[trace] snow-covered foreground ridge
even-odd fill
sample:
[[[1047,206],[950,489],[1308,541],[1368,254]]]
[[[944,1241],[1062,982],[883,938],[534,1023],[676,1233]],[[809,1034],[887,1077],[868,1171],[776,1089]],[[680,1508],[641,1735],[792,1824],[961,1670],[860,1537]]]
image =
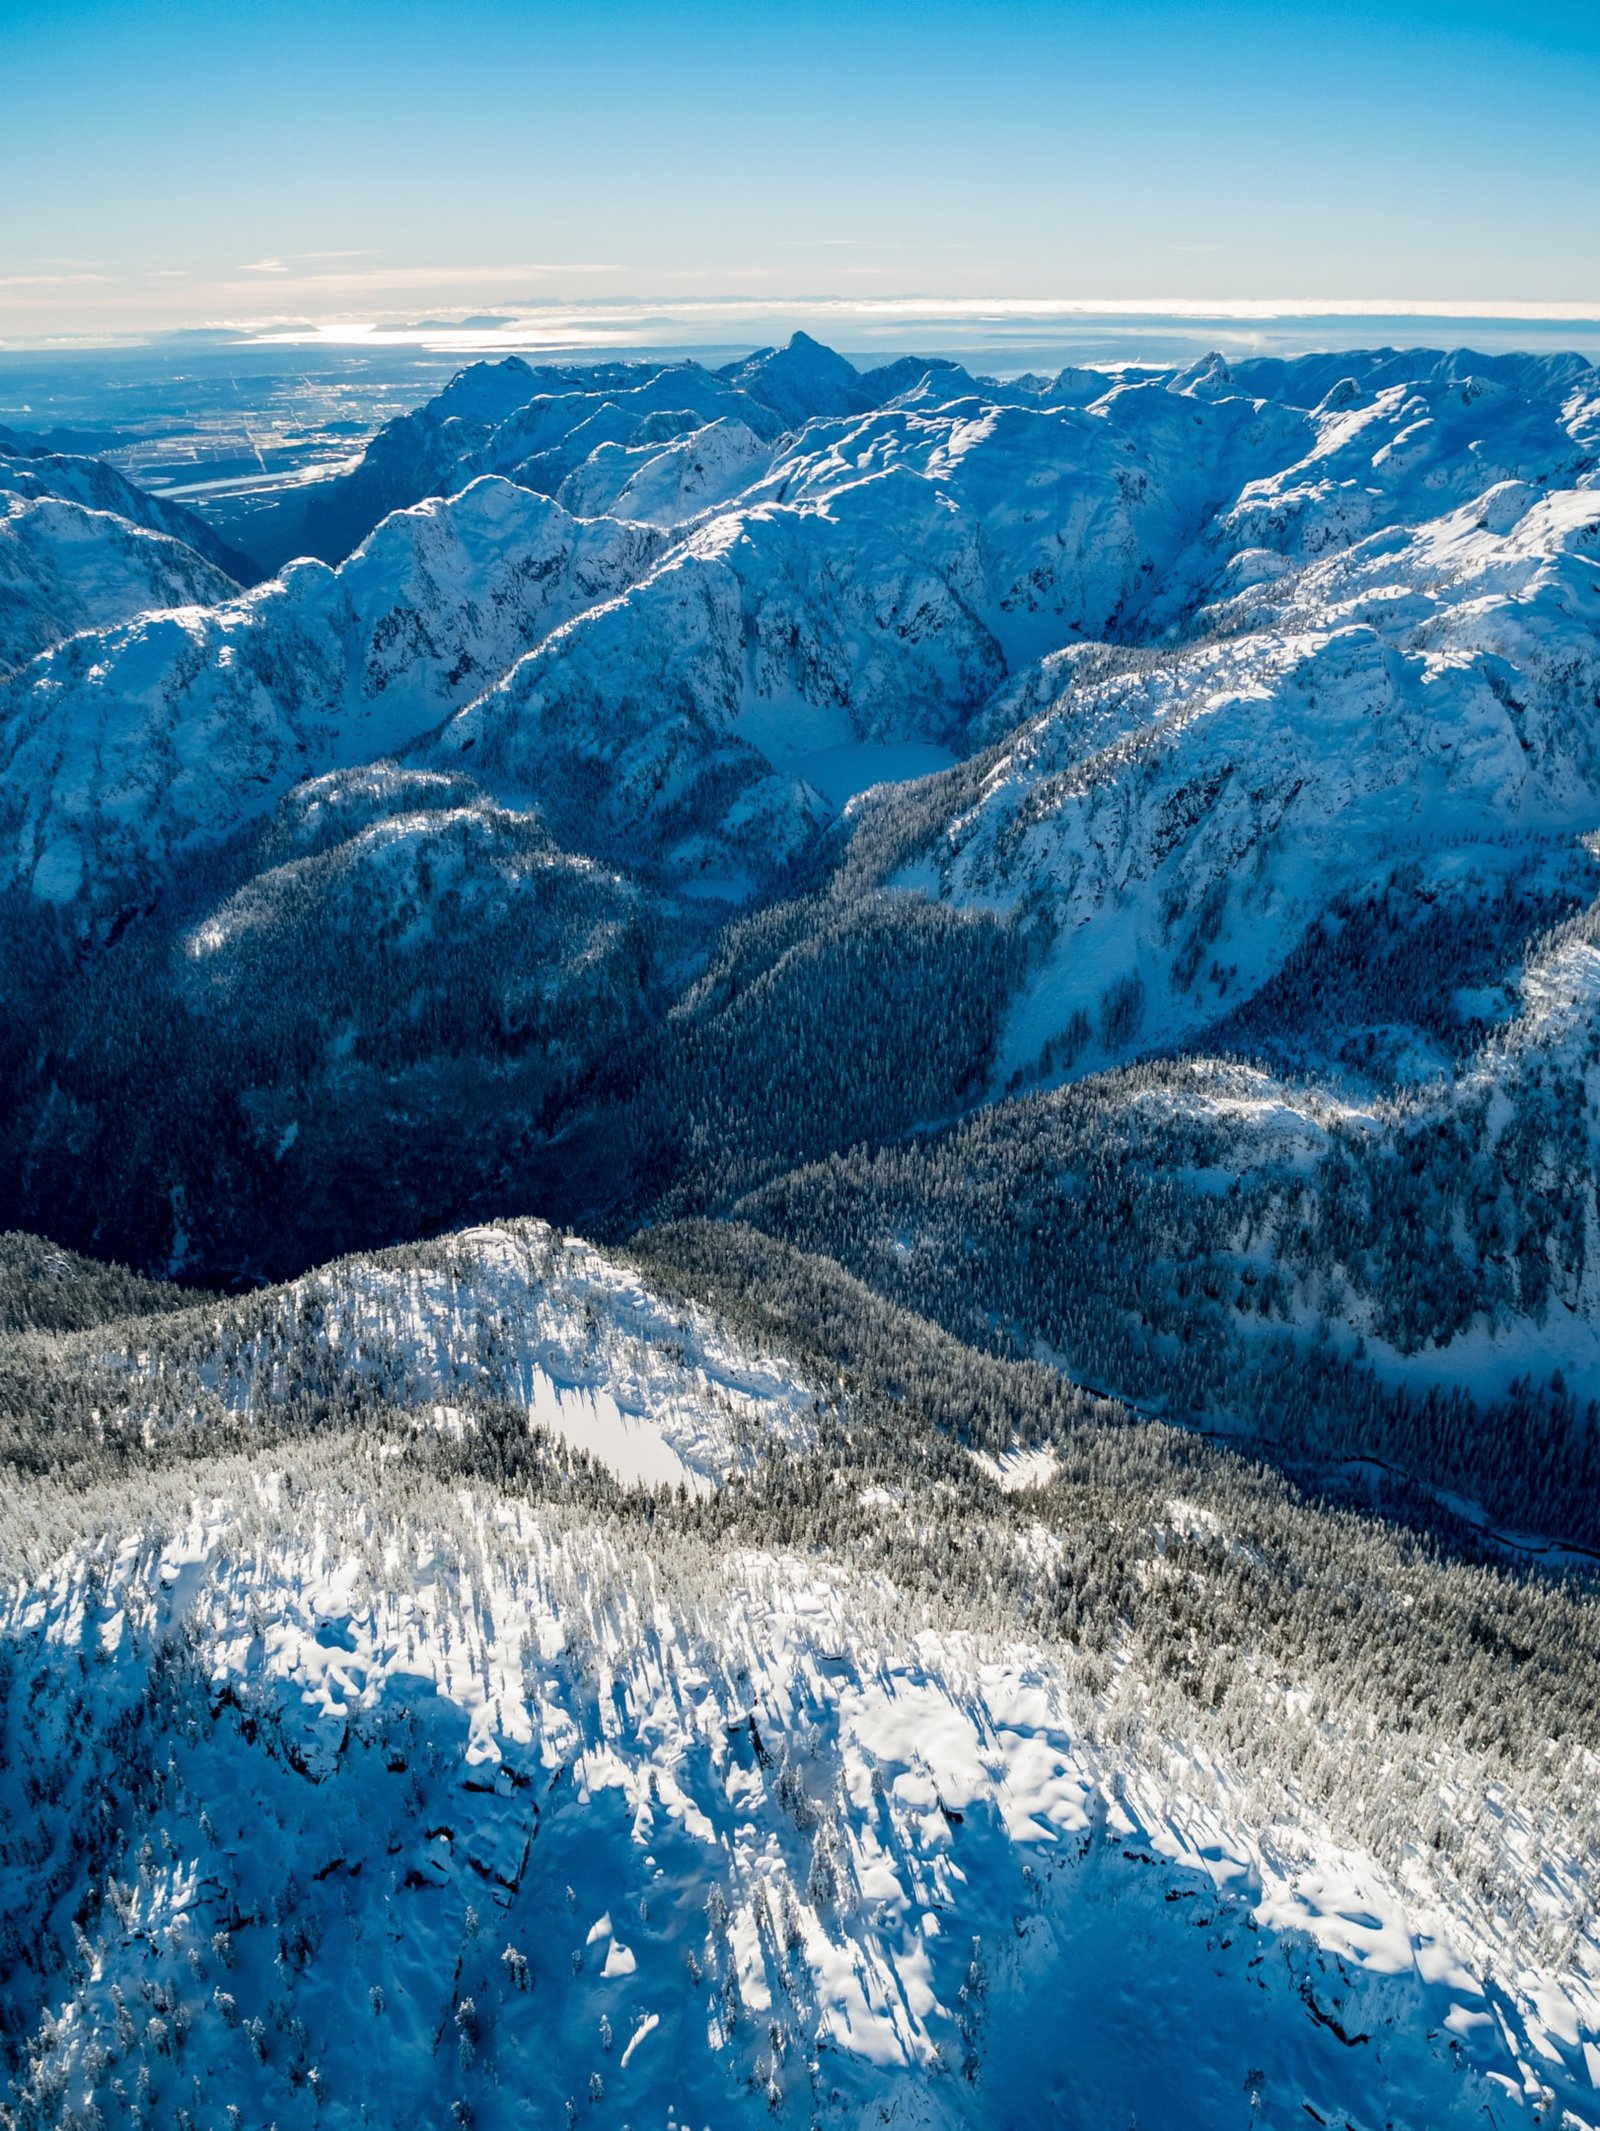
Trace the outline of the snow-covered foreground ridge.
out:
[[[1197,2124],[1600,2124],[1600,1963],[1591,1884],[1600,1782],[1593,1593],[1436,1554],[1363,1519],[1317,1509],[1222,1452],[1051,1390],[1047,1375],[977,1358],[818,1265],[761,1246],[709,1285],[693,1270],[715,1232],[633,1263],[524,1222],[333,1266],[260,1297],[0,1340],[8,1487],[0,1511],[0,1963],[16,2125],[448,2124],[823,2125]],[[13,1255],[36,1324],[53,1288],[93,1278],[36,1248]],[[844,1363],[823,1391],[794,1360],[824,1325]]]
[[[1422,1830],[1401,1875],[1336,1845],[1310,1813],[1290,1825],[1253,1825],[1260,1798],[1205,1753],[1128,1751],[1072,1664],[997,1636],[925,1625],[892,1586],[775,1552],[643,1551],[624,1531],[463,1490],[425,1497],[349,1454],[206,1468],[126,1538],[129,1499],[84,1502],[85,1538],[5,1590],[3,1633],[29,1712],[26,1833],[14,1817],[6,1879],[74,1887],[74,1851],[101,1854],[110,1815],[129,1839],[92,1891],[72,1980],[33,2039],[19,2122],[188,2122],[445,2124],[623,2123],[1068,2123],[1342,2122],[1358,2126],[1600,2121],[1600,2004],[1590,1940],[1558,1984],[1530,1949],[1586,1859],[1547,1848],[1524,1856],[1523,1924],[1490,1887],[1476,1915],[1451,1914],[1431,1882]],[[1495,1818],[1508,1861],[1547,1836],[1497,1798],[1460,1804]]]

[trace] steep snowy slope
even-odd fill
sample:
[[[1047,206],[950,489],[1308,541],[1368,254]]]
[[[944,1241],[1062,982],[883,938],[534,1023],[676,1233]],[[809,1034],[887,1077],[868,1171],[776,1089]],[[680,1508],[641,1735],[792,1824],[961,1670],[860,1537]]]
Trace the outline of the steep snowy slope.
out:
[[[566,838],[595,815],[616,840],[658,850],[671,873],[718,877],[734,844],[734,890],[749,893],[752,843],[788,857],[818,814],[767,781],[769,768],[804,781],[813,765],[833,793],[900,773],[894,752],[910,744],[961,746],[966,722],[1016,665],[1069,636],[1118,626],[1207,521],[1218,482],[1235,493],[1240,466],[1287,453],[1250,402],[1236,398],[1223,413],[1165,392],[1156,400],[1121,397],[1115,419],[957,403],[935,415],[889,413],[839,427],[812,421],[735,509],[700,526],[622,598],[558,636],[452,724],[440,743],[444,756],[477,749],[475,768],[502,791],[536,795]],[[1228,433],[1197,451],[1194,427]],[[563,494],[602,501],[570,475]],[[731,819],[717,819],[725,789],[736,795]]]
[[[1219,507],[1257,468],[1282,465],[1309,441],[1305,418],[1236,397],[1214,406],[1153,383],[1112,389],[1088,410],[1011,404],[1004,393],[978,392],[889,409],[849,423],[807,425],[751,494],[790,504],[866,509],[861,492],[874,499],[882,541],[894,519],[893,502],[913,490],[910,475],[961,525],[974,550],[972,600],[1015,668],[1070,640],[1127,634],[1158,592],[1171,601],[1186,578],[1188,549]],[[925,534],[917,517],[902,553],[917,554]]]
[[[305,528],[312,551],[335,563],[349,553],[388,512],[455,491],[480,473],[499,473],[550,495],[597,449],[642,446],[713,424],[737,425],[767,443],[816,416],[856,413],[916,387],[930,371],[955,372],[955,365],[906,359],[863,375],[842,358],[800,332],[783,350],[766,349],[714,373],[693,362],[530,366],[519,358],[471,366],[425,406],[388,424],[368,446],[360,466],[314,496]]]
[[[971,561],[970,542],[920,483],[890,497],[874,492],[833,512],[773,508],[714,521],[668,555],[636,589],[557,637],[453,721],[438,742],[438,760],[455,762],[470,751],[474,769],[500,790],[529,792],[549,811],[559,833],[573,835],[581,818],[644,856],[656,847],[669,867],[691,880],[706,866],[715,886],[727,877],[726,846],[748,872],[733,893],[792,853],[829,810],[802,786],[807,756],[852,741],[944,738],[955,706],[984,697],[1004,670],[997,646],[948,581]],[[912,561],[881,537],[889,517],[937,537],[951,527],[941,547]]]
[[[956,365],[936,359],[904,358],[864,374],[801,333],[783,350],[766,350],[715,373],[694,362],[529,366],[517,358],[469,367],[429,404],[387,425],[370,444],[358,468],[312,494],[304,533],[310,549],[330,561],[340,561],[391,510],[455,491],[480,474],[496,472],[540,493],[557,495],[583,511],[627,477],[618,453],[636,454],[640,464],[677,438],[689,456],[674,454],[632,514],[664,521],[669,489],[680,489],[680,521],[732,491],[735,456],[749,459],[748,479],[763,468],[765,454],[782,436],[816,418],[852,415],[920,394],[938,405],[975,386]],[[729,446],[743,432],[757,440],[730,455]],[[706,453],[714,461],[715,478],[707,485]]]
[[[307,513],[306,534],[308,550],[334,565],[346,559],[391,511],[409,508],[433,495],[454,493],[472,477],[460,464],[501,420],[539,391],[538,375],[518,357],[501,363],[472,365],[420,409],[389,422],[369,444],[358,467],[313,495]]]
[[[729,501],[749,484],[756,470],[769,464],[773,450],[740,420],[724,417],[663,441],[655,437],[629,443],[598,443],[560,484],[558,499],[578,515],[608,515],[666,526],[677,526]]]
[[[0,493],[32,500],[51,498],[115,516],[131,524],[182,542],[240,586],[255,583],[261,574],[247,557],[225,544],[200,515],[165,499],[147,494],[102,460],[57,452],[8,450],[0,436]]]
[[[146,530],[109,513],[50,498],[33,499],[0,493],[0,680],[77,632],[110,629],[153,609],[212,604],[235,594],[236,584],[185,544],[166,534]]]
[[[1218,494],[1219,508],[1240,504],[1240,521],[1222,535],[1232,545],[1248,544],[1252,516],[1271,545],[1273,524],[1308,554],[1404,516],[1421,487],[1435,490],[1434,509],[1503,477],[1567,484],[1594,461],[1596,391],[1591,367],[1576,358],[1490,357],[1411,350],[1228,365],[1214,357],[1185,369],[1115,373],[1066,369],[1054,380],[975,381],[951,363],[908,357],[863,374],[801,333],[784,350],[768,350],[713,375],[694,363],[531,367],[517,359],[467,369],[429,405],[389,425],[371,444],[361,467],[318,498],[308,529],[313,550],[338,561],[391,510],[458,489],[477,474],[497,471],[551,494],[597,449],[644,446],[654,425],[675,417],[682,433],[719,421],[738,422],[767,443],[817,420],[856,416],[894,404],[935,411],[972,394],[984,406],[1043,412],[1112,411],[1125,394],[1138,412],[1114,411],[1113,420],[1138,419],[1159,405],[1157,394],[1180,400],[1201,427],[1200,406],[1269,402],[1277,434],[1301,433],[1298,453],[1249,469],[1250,495]]]
[[[1440,418],[1399,417],[1420,396],[1385,386],[1357,419],[1342,410],[1315,416],[1227,390],[1216,373],[1114,384],[1089,406],[1042,404],[1002,391],[938,400],[953,382],[936,373],[900,407],[839,422],[816,418],[770,453],[730,438],[751,455],[749,487],[726,519],[711,521],[613,609],[565,635],[460,723],[445,744],[482,743],[491,772],[559,807],[562,776],[576,779],[587,810],[595,703],[617,702],[623,720],[603,745],[623,834],[662,788],[680,836],[683,780],[711,782],[730,774],[720,746],[697,768],[707,734],[732,729],[782,772],[822,771],[832,797],[843,756],[860,748],[856,786],[897,770],[873,749],[919,742],[961,746],[967,720],[1008,674],[1073,639],[1135,638],[1180,620],[1190,632],[1222,619],[1210,611],[1308,549],[1336,544],[1329,504],[1368,473],[1362,526],[1437,508],[1445,453],[1457,492],[1480,493],[1473,478],[1514,466],[1542,481],[1577,470],[1592,416],[1578,394],[1561,411],[1513,399],[1491,453],[1468,451],[1460,428],[1496,417],[1454,374],[1430,380]],[[603,441],[562,486],[572,501],[662,520],[701,501],[680,487],[685,464],[720,479],[720,424],[655,451]],[[1421,427],[1444,431],[1425,464],[1397,449],[1394,436]],[[1283,501],[1292,494],[1325,504],[1316,538]],[[1004,692],[987,717],[993,731],[1020,706]],[[558,750],[575,731],[582,753],[564,772]],[[1287,618],[1277,617],[1273,648],[1289,657]],[[632,503],[628,485],[666,479]],[[688,865],[708,862],[691,838]],[[1348,509],[1337,537],[1354,537]]]
[[[604,364],[571,368],[533,367],[513,357],[498,365],[474,364],[422,408],[387,425],[369,445],[360,466],[316,496],[307,515],[306,536],[313,551],[334,562],[343,558],[389,513],[436,495],[451,495],[481,473],[504,474],[539,492],[554,494],[563,480],[597,445],[626,443],[672,414],[688,429],[726,417],[771,438],[783,427],[773,410],[695,364]]]
[[[8,786],[0,811],[0,885],[17,885],[45,903],[69,905],[82,928],[147,894],[186,846],[227,832],[269,806],[298,778],[385,755],[439,722],[554,627],[636,577],[655,552],[656,535],[609,521],[578,522],[554,504],[504,482],[482,481],[452,501],[397,514],[337,573],[314,561],[293,565],[277,580],[219,607],[152,616],[101,637],[85,636],[35,663],[0,696],[0,764]]]
[[[583,373],[569,374],[564,383],[533,398],[507,416],[479,449],[477,463],[538,488],[559,482],[567,472],[580,467],[592,451],[660,441],[721,422],[731,422],[770,442],[782,432],[776,414],[693,363],[659,366],[634,365],[595,381]]]
[[[1435,894],[1462,895],[1501,875],[1538,872],[1543,847],[1573,840],[1600,817],[1600,490],[1551,496],[1505,484],[1410,535],[1382,534],[1300,571],[1272,576],[1201,614],[1202,639],[1173,651],[1063,653],[999,696],[984,720],[995,731],[1042,698],[1050,707],[1022,721],[957,797],[958,812],[923,829],[922,856],[906,865],[902,824],[922,802],[890,794],[862,814],[865,859],[880,839],[899,883],[957,903],[1024,915],[1049,941],[1008,1029],[1000,1071],[1043,1069],[1186,1040],[1270,977],[1341,894],[1380,886],[1403,863],[1431,868]]]
[[[1090,1078],[1044,1097],[998,1104],[947,1134],[802,1170],[743,1199],[737,1211],[807,1250],[828,1252],[887,1294],[929,1311],[962,1336],[1010,1342],[1157,1410],[1267,1439],[1279,1454],[1326,1469],[1373,1459],[1479,1504],[1504,1523],[1600,1546],[1600,1008],[1597,904],[1553,931],[1491,1005],[1501,1024],[1479,1024],[1484,986],[1443,987],[1441,1035],[1458,1015],[1478,1032],[1449,1071],[1386,1097],[1353,1098],[1346,1075],[1289,1075],[1202,1055]],[[1349,1027],[1369,984],[1404,1018],[1406,971],[1379,958],[1416,944],[1416,920],[1380,904],[1375,925],[1319,940],[1319,959],[1293,973],[1296,989],[1316,983],[1337,1022]],[[1410,979],[1439,988],[1451,947],[1447,930],[1432,960],[1411,956]],[[1235,1032],[1270,1046],[1272,1014],[1239,1022]],[[1303,1044],[1309,1015],[1293,1014],[1287,1026]],[[1498,935],[1489,923],[1475,944],[1493,953]]]

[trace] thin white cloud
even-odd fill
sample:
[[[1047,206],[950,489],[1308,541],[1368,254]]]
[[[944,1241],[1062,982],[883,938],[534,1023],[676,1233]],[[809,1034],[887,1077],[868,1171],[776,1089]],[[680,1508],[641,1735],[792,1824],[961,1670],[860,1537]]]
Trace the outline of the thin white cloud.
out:
[[[1033,297],[946,297],[922,294],[788,298],[791,308],[829,315],[922,320],[1053,320],[1078,318],[1164,318],[1266,322],[1285,319],[1356,318],[1426,318],[1589,323],[1600,319],[1600,302],[1388,297],[1361,298]],[[747,310],[769,311],[769,301],[742,297],[684,299],[675,307],[698,318],[733,317]]]
[[[73,273],[29,274],[0,277],[0,288],[54,288],[86,284],[103,284],[113,277],[93,272],[75,272]]]
[[[625,270],[612,263],[570,262],[523,263],[480,267],[376,267],[341,271],[295,272],[283,261],[261,261],[239,271],[270,277],[275,302],[295,297],[323,303],[346,296],[414,292],[425,295],[432,291],[471,290],[494,296],[497,301],[510,300],[506,292],[534,277],[592,276],[619,273]],[[256,285],[222,280],[212,285],[212,294],[225,300],[251,296]]]
[[[242,264],[239,271],[277,275],[288,273],[293,265],[315,262],[369,258],[379,256],[374,249],[338,248],[334,249],[295,252],[266,256],[256,261]]]

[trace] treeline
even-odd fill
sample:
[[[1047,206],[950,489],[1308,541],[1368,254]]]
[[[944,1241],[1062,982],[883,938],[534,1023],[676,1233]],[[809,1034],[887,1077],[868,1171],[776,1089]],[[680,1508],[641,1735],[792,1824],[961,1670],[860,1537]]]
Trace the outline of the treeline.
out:
[[[1597,882],[1594,858],[1580,846],[1533,846],[1522,840],[1482,855],[1490,876],[1482,882],[1441,880],[1417,861],[1402,862],[1360,894],[1337,897],[1311,925],[1273,976],[1236,1012],[1207,1035],[1208,1047],[1264,1056],[1291,1070],[1323,1074],[1334,1064],[1375,1087],[1403,1085],[1462,1067],[1516,1013],[1519,970],[1544,950],[1553,930],[1580,913],[1594,897]]]

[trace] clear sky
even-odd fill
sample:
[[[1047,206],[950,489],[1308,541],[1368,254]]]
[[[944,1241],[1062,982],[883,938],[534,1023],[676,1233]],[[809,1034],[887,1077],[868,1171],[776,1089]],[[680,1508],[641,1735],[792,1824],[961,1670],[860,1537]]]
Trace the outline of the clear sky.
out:
[[[1600,0],[1391,0],[1385,5],[1247,0],[783,0],[586,0],[0,0],[0,339],[272,318],[411,317],[545,299],[932,295],[1063,299],[1351,299],[1600,306]]]

